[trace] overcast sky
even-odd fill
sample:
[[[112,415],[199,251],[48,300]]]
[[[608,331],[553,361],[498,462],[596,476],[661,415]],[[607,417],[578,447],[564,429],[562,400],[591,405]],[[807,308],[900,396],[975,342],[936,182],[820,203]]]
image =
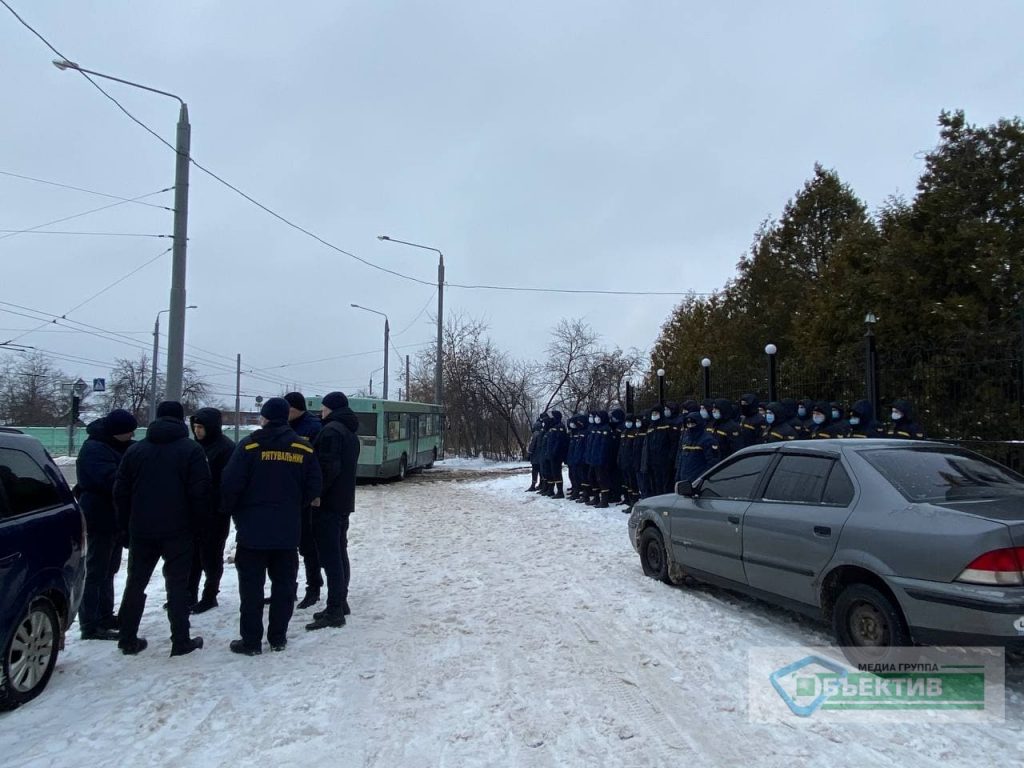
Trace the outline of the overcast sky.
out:
[[[738,2],[435,2],[104,1],[6,0],[60,51],[79,65],[179,94],[190,106],[193,158],[272,209],[359,257],[430,283],[437,282],[434,254],[376,240],[381,233],[443,249],[449,283],[592,289],[710,292],[723,286],[763,218],[777,215],[819,162],[837,171],[873,209],[891,194],[912,195],[923,153],[936,145],[939,110],[963,108],[973,123],[1020,114],[1024,99],[1024,4],[1017,2]],[[234,393],[234,354],[279,383],[245,377],[243,391],[270,396],[294,382],[309,394],[360,388],[382,364],[381,351],[303,366],[290,364],[382,349],[383,319],[349,307],[354,302],[388,313],[399,354],[413,353],[434,341],[435,288],[374,271],[288,227],[194,168],[191,177],[188,260],[187,358],[215,359],[221,367],[195,362],[221,393]],[[3,85],[0,170],[131,198],[173,186],[174,153],[132,122],[79,75],[51,67],[52,53],[0,6],[0,69]],[[60,315],[171,247],[169,238],[0,233],[0,301]],[[558,319],[583,316],[612,345],[648,349],[678,298],[516,293],[449,287],[445,311],[488,320],[494,341],[518,357],[539,358]],[[137,347],[55,327],[19,338],[19,343],[91,361],[59,364],[86,378],[106,375],[110,362],[149,349],[155,312],[167,306],[171,264],[169,252],[67,318],[138,339]],[[0,174],[0,229],[19,230],[109,204],[114,200]],[[55,231],[171,234],[172,214],[131,202],[49,227]],[[178,105],[170,99],[104,82],[129,110],[173,144]],[[0,311],[0,342],[40,323]],[[167,191],[144,201],[170,207],[174,197]]]

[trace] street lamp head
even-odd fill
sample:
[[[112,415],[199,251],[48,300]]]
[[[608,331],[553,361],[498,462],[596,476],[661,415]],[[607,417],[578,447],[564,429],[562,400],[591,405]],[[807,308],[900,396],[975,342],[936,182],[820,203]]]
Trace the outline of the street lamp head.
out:
[[[774,355],[777,353],[777,349],[776,345],[770,343],[765,346],[765,350],[764,350],[767,355]]]
[[[186,309],[196,309],[198,308],[197,305],[189,305],[184,308]]]
[[[353,308],[361,308],[360,305],[353,303],[349,305]]]
[[[665,375],[665,369],[661,368],[659,368],[656,373],[658,377],[664,377]]]
[[[69,69],[79,69],[79,65],[75,63],[65,59],[54,59],[52,62],[55,67],[62,71]]]
[[[868,312],[864,319],[865,324],[872,325],[876,323],[877,319],[876,315],[872,312]]]
[[[377,239],[383,241],[390,240],[390,237],[386,235],[379,235],[378,234]]]
[[[706,357],[701,360],[701,366],[705,368],[709,368],[710,367],[712,362],[710,358]]]

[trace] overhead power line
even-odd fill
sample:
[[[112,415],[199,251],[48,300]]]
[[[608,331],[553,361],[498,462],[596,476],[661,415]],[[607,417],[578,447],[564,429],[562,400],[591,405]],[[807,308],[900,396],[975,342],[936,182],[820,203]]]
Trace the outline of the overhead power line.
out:
[[[0,236],[0,240],[13,237],[19,234],[33,233],[46,227],[123,205],[129,202],[137,202],[143,198],[166,192],[174,188],[172,187],[145,194],[129,200],[118,201],[113,203],[76,214],[71,215],[16,231],[12,231],[7,234]],[[172,211],[173,209],[163,206],[159,206],[165,210]]]
[[[21,174],[0,170],[0,175],[11,177],[57,187],[90,194],[98,196],[117,200],[125,203],[130,202],[149,207],[165,210],[173,210],[161,205],[145,202],[137,198],[129,198],[49,180],[41,179]]]
[[[31,229],[23,230],[0,229],[0,233],[15,234],[58,235],[87,236],[124,237],[157,238],[171,238],[173,235],[165,234],[140,233],[100,232],[37,230]]]

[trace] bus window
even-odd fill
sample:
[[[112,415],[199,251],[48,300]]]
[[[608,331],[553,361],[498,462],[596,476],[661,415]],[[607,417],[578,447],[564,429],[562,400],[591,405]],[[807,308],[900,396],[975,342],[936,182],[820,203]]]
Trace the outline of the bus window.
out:
[[[377,436],[377,413],[358,413],[357,416],[358,421],[357,434],[361,436]]]
[[[399,440],[400,424],[399,414],[395,413],[389,413],[387,416],[387,439],[390,441],[395,441]]]

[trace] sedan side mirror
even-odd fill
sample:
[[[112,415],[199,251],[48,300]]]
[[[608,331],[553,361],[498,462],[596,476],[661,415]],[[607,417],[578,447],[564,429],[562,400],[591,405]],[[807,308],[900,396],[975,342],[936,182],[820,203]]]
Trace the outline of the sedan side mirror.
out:
[[[698,495],[696,490],[693,485],[692,482],[687,480],[688,481],[680,481],[676,483],[675,488],[677,494],[686,497],[693,497]]]

